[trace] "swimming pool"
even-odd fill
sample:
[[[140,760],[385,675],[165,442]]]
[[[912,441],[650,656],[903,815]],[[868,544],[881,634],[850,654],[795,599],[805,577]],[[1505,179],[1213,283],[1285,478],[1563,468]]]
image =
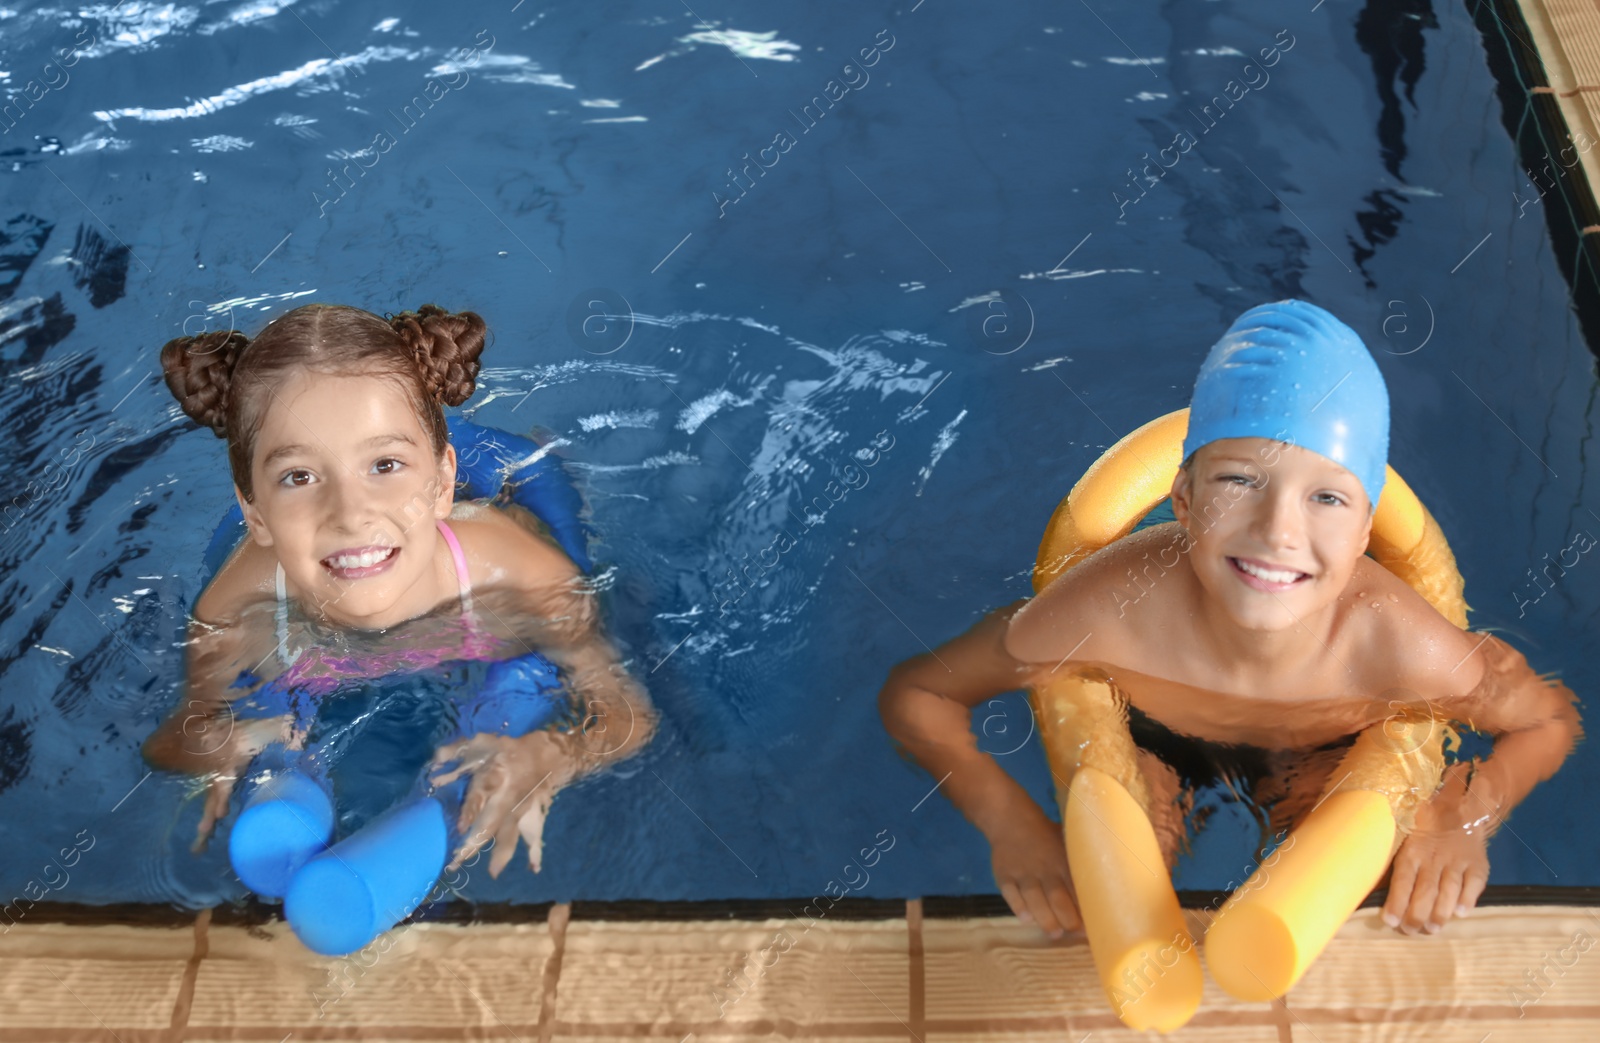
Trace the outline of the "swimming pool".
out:
[[[954,6],[924,2],[808,6],[506,5],[491,12],[231,4],[5,10],[5,86],[46,85],[8,118],[0,326],[7,480],[0,679],[0,810],[8,896],[43,880],[50,901],[205,906],[242,896],[221,849],[187,851],[200,808],[183,779],[147,772],[137,747],[181,693],[183,617],[199,592],[201,554],[230,497],[223,443],[183,419],[161,381],[155,353],[181,332],[259,325],[309,299],[398,311],[430,301],[480,311],[496,335],[471,413],[481,424],[554,433],[590,504],[609,622],[662,713],[662,729],[642,756],[560,795],[547,826],[544,871],[474,876],[465,894],[480,901],[807,896],[837,880],[862,897],[993,893],[986,844],[885,737],[873,699],[887,669],[1022,595],[1049,511],[1100,450],[1143,421],[1185,404],[1201,356],[1248,305],[1295,294],[1329,307],[1368,339],[1392,391],[1392,461],[1438,518],[1465,573],[1473,627],[1495,629],[1581,695],[1592,692],[1600,568],[1583,555],[1553,583],[1533,575],[1600,525],[1586,480],[1596,381],[1539,208],[1504,128],[1479,34],[1465,8],[1443,3],[1382,19],[1335,3],[1177,5],[1139,18],[1107,5]],[[1600,758],[1582,744],[1557,778],[1535,791],[1491,845],[1494,884],[1599,885],[1600,845],[1579,795],[1600,781]],[[974,714],[982,743],[1046,803],[1049,780],[1020,695]],[[1179,887],[1222,887],[1247,862],[1242,816],[1224,812],[1179,869]],[[871,870],[845,867],[879,843]]]

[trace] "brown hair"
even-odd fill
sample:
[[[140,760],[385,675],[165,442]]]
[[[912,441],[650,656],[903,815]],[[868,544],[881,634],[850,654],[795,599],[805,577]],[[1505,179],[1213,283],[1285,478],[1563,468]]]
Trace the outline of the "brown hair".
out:
[[[443,453],[448,439],[442,405],[458,406],[473,394],[486,332],[485,322],[473,311],[450,313],[432,304],[388,318],[345,305],[307,304],[272,320],[252,341],[236,329],[173,339],[162,348],[161,362],[167,384],[186,414],[227,441],[232,477],[247,500],[252,501],[251,462],[268,401],[293,374],[307,368],[329,375],[379,376],[394,381],[407,396],[437,456]]]

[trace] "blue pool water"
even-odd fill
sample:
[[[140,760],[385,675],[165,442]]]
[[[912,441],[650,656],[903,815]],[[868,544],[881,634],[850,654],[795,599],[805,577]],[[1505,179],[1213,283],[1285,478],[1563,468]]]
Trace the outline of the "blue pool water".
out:
[[[1392,390],[1392,461],[1436,515],[1459,556],[1476,627],[1495,630],[1592,700],[1600,565],[1590,554],[1547,590],[1529,576],[1584,534],[1600,536],[1591,447],[1597,383],[1538,202],[1506,133],[1482,41],[1465,7],[1440,0],[1382,17],[1351,3],[954,4],[947,2],[677,5],[237,3],[57,7],[24,3],[0,11],[0,87],[31,100],[5,117],[0,309],[6,523],[0,538],[0,891],[19,895],[65,847],[80,846],[55,901],[209,904],[242,896],[219,846],[188,852],[201,806],[184,779],[146,771],[137,747],[181,696],[183,620],[199,591],[201,552],[231,496],[223,443],[182,416],[160,378],[156,353],[171,336],[233,326],[248,331],[308,300],[394,312],[430,302],[482,313],[495,335],[471,410],[479,423],[555,435],[591,509],[607,622],[662,714],[662,729],[642,756],[559,795],[548,825],[543,873],[477,874],[465,894],[486,901],[815,895],[839,879],[864,896],[994,893],[987,845],[885,737],[874,698],[889,666],[963,630],[989,609],[1025,595],[1038,538],[1056,502],[1104,447],[1145,420],[1183,405],[1206,348],[1245,307],[1295,294],[1329,307],[1366,337]],[[1581,796],[1600,784],[1600,757],[1583,745],[1491,843],[1494,884],[1600,885],[1600,842]],[[1050,787],[1021,697],[1009,695],[974,714],[981,742],[1044,802]],[[1224,814],[1179,869],[1180,887],[1222,887],[1248,859],[1243,817]],[[438,712],[410,695],[383,702],[400,727],[432,728]],[[404,790],[418,745],[388,761],[367,752],[380,785]],[[865,883],[848,859],[892,836]]]

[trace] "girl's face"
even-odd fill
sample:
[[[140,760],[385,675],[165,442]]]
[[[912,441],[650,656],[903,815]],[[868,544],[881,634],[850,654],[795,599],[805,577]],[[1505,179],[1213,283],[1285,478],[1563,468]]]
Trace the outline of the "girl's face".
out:
[[[1351,472],[1312,450],[1263,438],[1237,438],[1214,441],[1196,451],[1191,474],[1180,469],[1172,490],[1173,512],[1193,540],[1189,555],[1194,574],[1218,607],[1241,629],[1280,632],[1334,604],[1349,582],[1358,559],[1366,550],[1372,517],[1364,487]]]
[[[376,377],[332,376],[307,371],[297,375],[271,396],[251,462],[255,503],[239,500],[255,542],[273,548],[294,594],[336,624],[371,629],[388,627],[428,611],[456,589],[434,521],[448,517],[453,504],[456,457],[452,446],[435,460],[427,436],[406,397],[393,382]]]

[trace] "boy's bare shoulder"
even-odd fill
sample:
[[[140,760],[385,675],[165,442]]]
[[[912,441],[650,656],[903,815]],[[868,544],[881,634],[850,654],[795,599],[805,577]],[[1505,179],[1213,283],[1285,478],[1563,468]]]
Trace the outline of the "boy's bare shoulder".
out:
[[[1060,662],[1071,656],[1087,660],[1114,661],[1141,618],[1145,623],[1167,599],[1161,596],[1163,583],[1183,562],[1184,532],[1176,523],[1164,523],[1133,533],[1092,554],[1053,581],[1012,618],[1005,641],[1007,651],[1021,662]],[[1176,590],[1175,582],[1166,582],[1168,595]]]
[[[261,547],[248,536],[229,557],[196,601],[193,616],[202,623],[221,624],[237,622],[249,606],[276,597],[275,575],[276,557],[269,548]]]
[[[1350,599],[1349,614],[1357,641],[1363,646],[1358,659],[1386,686],[1413,690],[1430,699],[1464,694],[1477,686],[1483,667],[1473,660],[1472,651],[1482,637],[1463,630],[1446,618],[1405,581],[1374,560],[1363,555],[1358,561],[1345,597]]]

